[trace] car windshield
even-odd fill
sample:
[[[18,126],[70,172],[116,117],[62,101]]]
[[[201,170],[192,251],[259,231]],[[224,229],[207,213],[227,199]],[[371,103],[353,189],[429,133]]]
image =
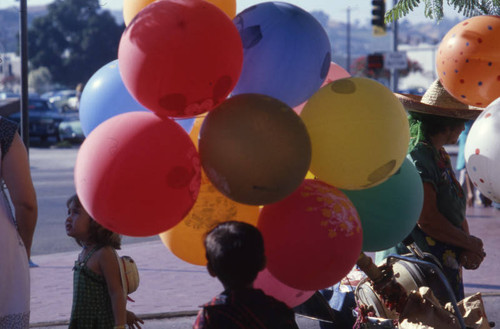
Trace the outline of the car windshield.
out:
[[[58,111],[48,102],[44,100],[32,99],[29,100],[28,110],[31,111],[49,112],[47,111],[56,112]]]

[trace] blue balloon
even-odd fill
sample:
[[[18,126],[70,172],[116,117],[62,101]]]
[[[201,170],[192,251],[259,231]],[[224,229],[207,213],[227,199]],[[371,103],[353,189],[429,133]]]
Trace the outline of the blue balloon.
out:
[[[86,84],[81,96],[79,109],[80,121],[84,135],[87,136],[96,127],[104,121],[119,114],[135,111],[150,111],[135,100],[129,93],[124,85],[119,72],[118,64],[118,60],[114,60],[96,71]]]
[[[343,190],[354,205],[359,215],[363,230],[363,251],[378,251],[387,249],[394,246],[408,236],[416,224],[422,210],[424,193],[421,178],[415,167],[410,160],[406,158],[401,167],[396,173],[383,183],[374,187],[362,190]]]
[[[123,113],[135,111],[150,111],[134,99],[127,90],[120,76],[117,59],[100,68],[88,81],[81,95],[79,111],[80,121],[84,135],[88,136],[93,129],[106,120],[112,117]],[[174,119],[188,133],[192,130],[195,118]]]
[[[283,2],[265,2],[253,6],[241,12],[233,20],[239,31],[243,43],[244,53],[242,72],[232,94],[254,93],[267,95],[280,100],[291,107],[295,107],[305,101],[320,88],[327,75],[331,60],[331,45],[327,34],[321,25],[311,14],[296,6]]]
[[[174,121],[176,121],[188,134],[190,133],[192,129],[194,124],[195,118],[175,118]]]

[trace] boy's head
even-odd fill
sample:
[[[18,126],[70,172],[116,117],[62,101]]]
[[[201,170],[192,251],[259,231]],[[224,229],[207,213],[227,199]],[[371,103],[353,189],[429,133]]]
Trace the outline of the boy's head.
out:
[[[259,272],[265,268],[266,261],[264,251],[264,245],[262,236],[259,230],[255,227],[246,223],[234,221],[227,221],[219,224],[207,233],[205,239],[206,257],[208,262],[207,267],[210,274],[217,277],[221,281],[225,288],[243,288],[251,285]]]

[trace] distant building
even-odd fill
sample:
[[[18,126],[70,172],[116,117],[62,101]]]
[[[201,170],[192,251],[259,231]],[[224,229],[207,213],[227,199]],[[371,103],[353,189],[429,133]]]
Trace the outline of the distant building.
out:
[[[410,73],[407,77],[399,79],[399,89],[411,89],[422,88],[427,89],[437,77],[435,66],[436,56],[436,52],[439,45],[425,43],[421,43],[417,45],[400,44],[398,47],[398,51],[405,51],[409,60],[417,61],[423,69],[423,72],[416,72]]]
[[[21,72],[20,57],[15,54],[16,53],[10,52],[12,53],[0,53],[0,90],[13,91],[11,92],[20,93],[21,88],[20,81]]]

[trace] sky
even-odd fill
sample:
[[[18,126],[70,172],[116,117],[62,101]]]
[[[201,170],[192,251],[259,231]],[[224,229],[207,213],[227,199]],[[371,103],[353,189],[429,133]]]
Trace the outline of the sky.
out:
[[[347,10],[350,6],[350,11],[351,23],[359,19],[363,23],[370,19],[371,15],[371,0],[290,0],[284,1],[298,6],[308,11],[321,10],[327,13],[333,21],[347,22]],[[421,1],[421,4],[412,12],[405,16],[412,22],[420,22],[424,21],[433,22],[425,17],[423,13],[424,1]],[[101,6],[113,10],[122,10],[123,0],[100,0]],[[237,0],[237,13],[255,4],[266,1],[260,0]],[[0,9],[13,6],[19,6],[19,2],[14,0],[0,0]],[[49,4],[53,0],[27,0],[29,6]],[[448,5],[445,9],[445,17],[453,18],[456,17],[464,17],[454,12]],[[391,7],[391,0],[386,0],[387,9]]]

